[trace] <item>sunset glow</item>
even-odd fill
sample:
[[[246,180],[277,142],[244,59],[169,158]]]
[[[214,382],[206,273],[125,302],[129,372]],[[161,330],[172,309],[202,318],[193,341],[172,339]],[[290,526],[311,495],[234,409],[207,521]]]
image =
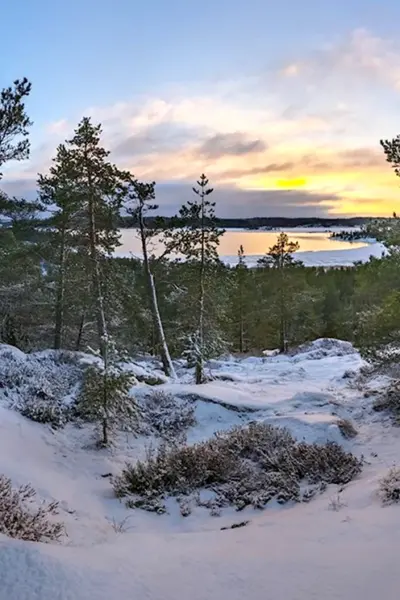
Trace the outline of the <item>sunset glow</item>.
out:
[[[139,178],[157,181],[157,198],[162,210],[173,214],[202,171],[208,175],[214,187],[218,213],[222,216],[316,215],[389,215],[399,207],[400,183],[385,160],[379,140],[398,135],[398,105],[400,90],[400,43],[393,33],[374,30],[375,19],[363,25],[334,29],[329,25],[336,14],[324,9],[326,31],[315,36],[311,12],[306,18],[301,10],[296,18],[311,35],[298,40],[294,32],[281,46],[264,35],[266,51],[260,55],[252,46],[253,35],[240,48],[250,62],[244,59],[237,71],[229,69],[217,47],[224,32],[231,32],[248,17],[243,7],[239,22],[224,13],[223,21],[229,20],[230,25],[209,30],[208,47],[190,56],[190,77],[182,65],[186,56],[181,47],[164,46],[156,62],[143,67],[143,90],[138,92],[137,82],[125,77],[114,79],[113,69],[105,69],[108,94],[95,92],[96,87],[88,83],[86,70],[78,76],[76,70],[69,74],[72,92],[68,99],[59,97],[55,88],[48,93],[34,81],[32,99],[34,103],[31,159],[23,164],[9,164],[4,171],[3,187],[10,193],[34,196],[36,175],[47,168],[58,144],[68,138],[81,117],[86,114],[103,125],[105,145],[118,165],[131,171]],[[238,48],[224,38],[234,60],[239,61]],[[162,63],[157,75],[150,75],[158,60]],[[202,69],[205,50],[208,57],[207,70]],[[43,109],[51,95],[51,111]],[[93,66],[101,59],[93,53]],[[180,79],[181,68],[186,72]]]

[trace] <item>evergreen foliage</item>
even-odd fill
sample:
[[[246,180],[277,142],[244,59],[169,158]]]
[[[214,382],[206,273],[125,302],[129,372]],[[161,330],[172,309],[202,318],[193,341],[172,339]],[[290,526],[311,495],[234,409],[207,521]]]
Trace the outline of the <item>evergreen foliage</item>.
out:
[[[107,338],[102,340],[102,352],[94,352],[97,359],[86,371],[84,382],[77,404],[77,410],[80,415],[89,420],[98,424],[101,433],[100,444],[108,447],[113,430],[117,427],[129,430],[136,430],[138,422],[138,411],[136,401],[129,393],[135,380],[131,373],[123,369],[124,356],[117,350],[114,340]]]

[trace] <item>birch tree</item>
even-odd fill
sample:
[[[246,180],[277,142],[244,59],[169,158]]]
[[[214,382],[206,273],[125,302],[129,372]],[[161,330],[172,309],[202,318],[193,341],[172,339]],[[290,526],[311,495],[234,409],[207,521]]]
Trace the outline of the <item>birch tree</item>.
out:
[[[149,252],[149,243],[157,232],[157,228],[149,229],[146,223],[146,216],[149,212],[157,210],[158,206],[155,202],[155,182],[149,183],[143,183],[131,178],[127,199],[128,201],[127,212],[133,216],[136,224],[138,225],[143,257],[143,264],[148,287],[149,298],[154,328],[159,346],[163,369],[166,375],[176,378],[174,367],[171,359],[160,313],[155,283],[150,261]]]

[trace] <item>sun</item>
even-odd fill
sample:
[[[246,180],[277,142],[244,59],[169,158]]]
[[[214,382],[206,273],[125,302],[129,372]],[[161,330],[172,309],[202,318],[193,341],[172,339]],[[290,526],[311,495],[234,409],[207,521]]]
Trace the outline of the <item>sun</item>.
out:
[[[277,187],[281,188],[290,189],[295,188],[304,187],[307,183],[305,178],[294,178],[290,179],[278,180],[276,182]]]

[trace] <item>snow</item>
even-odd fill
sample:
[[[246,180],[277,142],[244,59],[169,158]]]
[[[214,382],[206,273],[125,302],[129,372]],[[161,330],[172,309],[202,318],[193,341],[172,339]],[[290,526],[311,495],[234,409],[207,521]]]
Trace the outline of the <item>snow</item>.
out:
[[[380,242],[364,240],[365,244],[364,246],[342,249],[307,251],[300,251],[295,253],[296,260],[302,261],[306,267],[335,267],[346,266],[351,267],[357,262],[368,262],[371,257],[377,258],[381,258],[385,251],[385,247]],[[262,255],[245,256],[245,261],[248,267],[256,267],[258,260],[264,256]],[[233,266],[237,264],[237,254],[230,256],[220,256],[221,260],[225,263]],[[361,243],[362,240],[356,240]]]
[[[0,398],[0,472],[12,478],[15,485],[31,482],[40,499],[61,501],[59,519],[65,522],[68,535],[61,545],[27,543],[0,537],[0,600],[68,600],[144,598],[151,600],[260,600],[267,597],[273,600],[374,600],[378,597],[393,600],[398,597],[398,566],[397,553],[400,530],[399,506],[383,507],[377,492],[380,479],[400,456],[400,429],[393,428],[383,417],[372,412],[373,394],[365,398],[365,389],[352,384],[352,377],[342,377],[349,372],[357,373],[364,361],[349,343],[332,340],[316,340],[291,356],[229,357],[210,362],[208,371],[215,379],[198,387],[188,382],[192,374],[177,362],[178,382],[165,381],[157,390],[195,397],[197,424],[189,433],[188,443],[209,437],[215,431],[258,419],[289,428],[300,439],[322,442],[330,439],[342,444],[367,461],[362,474],[341,492],[334,486],[307,504],[272,506],[263,511],[224,512],[220,518],[200,509],[185,519],[180,516],[172,499],[169,514],[160,516],[128,508],[114,498],[108,474],[118,474],[126,462],[143,456],[149,439],[122,433],[111,450],[93,450],[91,427],[71,424],[59,430],[25,419]],[[360,434],[352,440],[344,440],[336,423],[340,418],[351,418]],[[0,357],[11,353],[20,364],[31,359],[19,351],[0,345]],[[372,391],[385,385],[382,376],[367,384]],[[248,526],[220,531],[224,527],[249,519]],[[112,525],[127,519],[126,530],[118,533]],[[151,371],[150,363],[142,365],[146,373]],[[136,387],[143,392],[144,384]]]

